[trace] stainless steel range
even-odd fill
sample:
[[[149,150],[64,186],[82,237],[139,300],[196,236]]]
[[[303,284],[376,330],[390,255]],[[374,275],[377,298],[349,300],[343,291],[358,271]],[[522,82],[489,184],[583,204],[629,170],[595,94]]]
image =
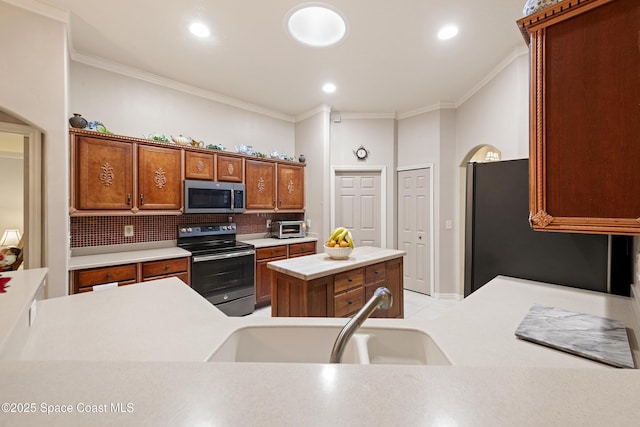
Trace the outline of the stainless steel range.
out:
[[[191,287],[222,311],[229,316],[242,316],[253,312],[255,305],[255,251],[253,245],[242,243],[236,241],[236,223],[215,223],[211,224],[183,225],[178,226],[178,235],[177,246],[191,252]]]

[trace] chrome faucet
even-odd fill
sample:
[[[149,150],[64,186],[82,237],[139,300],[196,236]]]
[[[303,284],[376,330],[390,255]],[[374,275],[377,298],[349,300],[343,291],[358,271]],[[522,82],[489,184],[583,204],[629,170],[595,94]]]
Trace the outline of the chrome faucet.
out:
[[[340,332],[334,344],[330,359],[330,363],[341,363],[342,357],[348,341],[355,332],[370,315],[378,308],[386,310],[392,306],[393,302],[393,298],[390,290],[385,287],[379,287],[374,292],[374,294],[371,298],[349,321]]]

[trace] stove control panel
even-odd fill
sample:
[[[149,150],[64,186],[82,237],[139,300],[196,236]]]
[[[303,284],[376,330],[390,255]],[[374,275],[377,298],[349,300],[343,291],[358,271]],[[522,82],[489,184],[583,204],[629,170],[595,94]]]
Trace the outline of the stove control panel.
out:
[[[203,236],[226,235],[235,235],[237,227],[235,223],[215,223],[217,224],[183,225],[178,225],[178,237],[180,238],[184,237]]]

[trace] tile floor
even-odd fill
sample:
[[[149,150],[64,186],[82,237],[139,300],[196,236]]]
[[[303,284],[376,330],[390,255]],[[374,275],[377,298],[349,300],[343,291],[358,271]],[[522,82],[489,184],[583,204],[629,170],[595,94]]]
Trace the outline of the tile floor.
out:
[[[451,308],[460,302],[452,299],[437,299],[426,295],[404,289],[404,318],[431,320],[445,313]],[[268,306],[257,310],[248,316],[263,317],[271,317],[271,307]]]

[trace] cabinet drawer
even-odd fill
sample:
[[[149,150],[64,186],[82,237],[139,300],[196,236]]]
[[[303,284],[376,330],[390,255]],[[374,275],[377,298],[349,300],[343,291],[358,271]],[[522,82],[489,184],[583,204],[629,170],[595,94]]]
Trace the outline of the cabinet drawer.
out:
[[[337,294],[346,290],[362,286],[364,282],[364,268],[360,268],[342,273],[336,274],[334,278],[334,294]]]
[[[362,287],[351,290],[339,295],[335,296],[334,301],[334,313],[335,317],[342,317],[347,316],[361,309],[364,303],[364,291]]]
[[[171,259],[156,261],[146,262],[142,264],[142,272],[143,280],[153,276],[170,275],[177,273],[185,272],[188,270],[189,258],[185,257],[186,258]]]
[[[365,283],[370,284],[385,280],[385,263],[379,263],[369,266],[367,266],[365,270]]]
[[[189,280],[189,276],[188,272],[180,272],[182,273],[172,274],[163,275],[152,277],[147,277],[143,279],[143,282],[146,282],[161,279],[167,278],[174,277],[178,278],[186,284],[190,286]]]
[[[77,293],[93,292],[94,290],[94,286],[102,286],[100,285],[95,285],[93,286],[88,286],[79,288]],[[118,282],[118,286],[123,286],[128,285],[135,284],[138,282],[135,280],[129,280],[127,281],[122,281]]]
[[[289,256],[291,257],[302,254],[314,254],[316,251],[316,242],[306,242],[302,243],[293,244],[289,245]]]
[[[266,259],[270,258],[279,257],[287,257],[287,248],[286,244],[281,246],[274,246],[265,248],[261,248],[256,250],[256,260]]]
[[[85,270],[77,271],[77,287],[79,288],[113,282],[121,282],[133,280],[136,280],[136,264],[130,264],[126,265]]]

